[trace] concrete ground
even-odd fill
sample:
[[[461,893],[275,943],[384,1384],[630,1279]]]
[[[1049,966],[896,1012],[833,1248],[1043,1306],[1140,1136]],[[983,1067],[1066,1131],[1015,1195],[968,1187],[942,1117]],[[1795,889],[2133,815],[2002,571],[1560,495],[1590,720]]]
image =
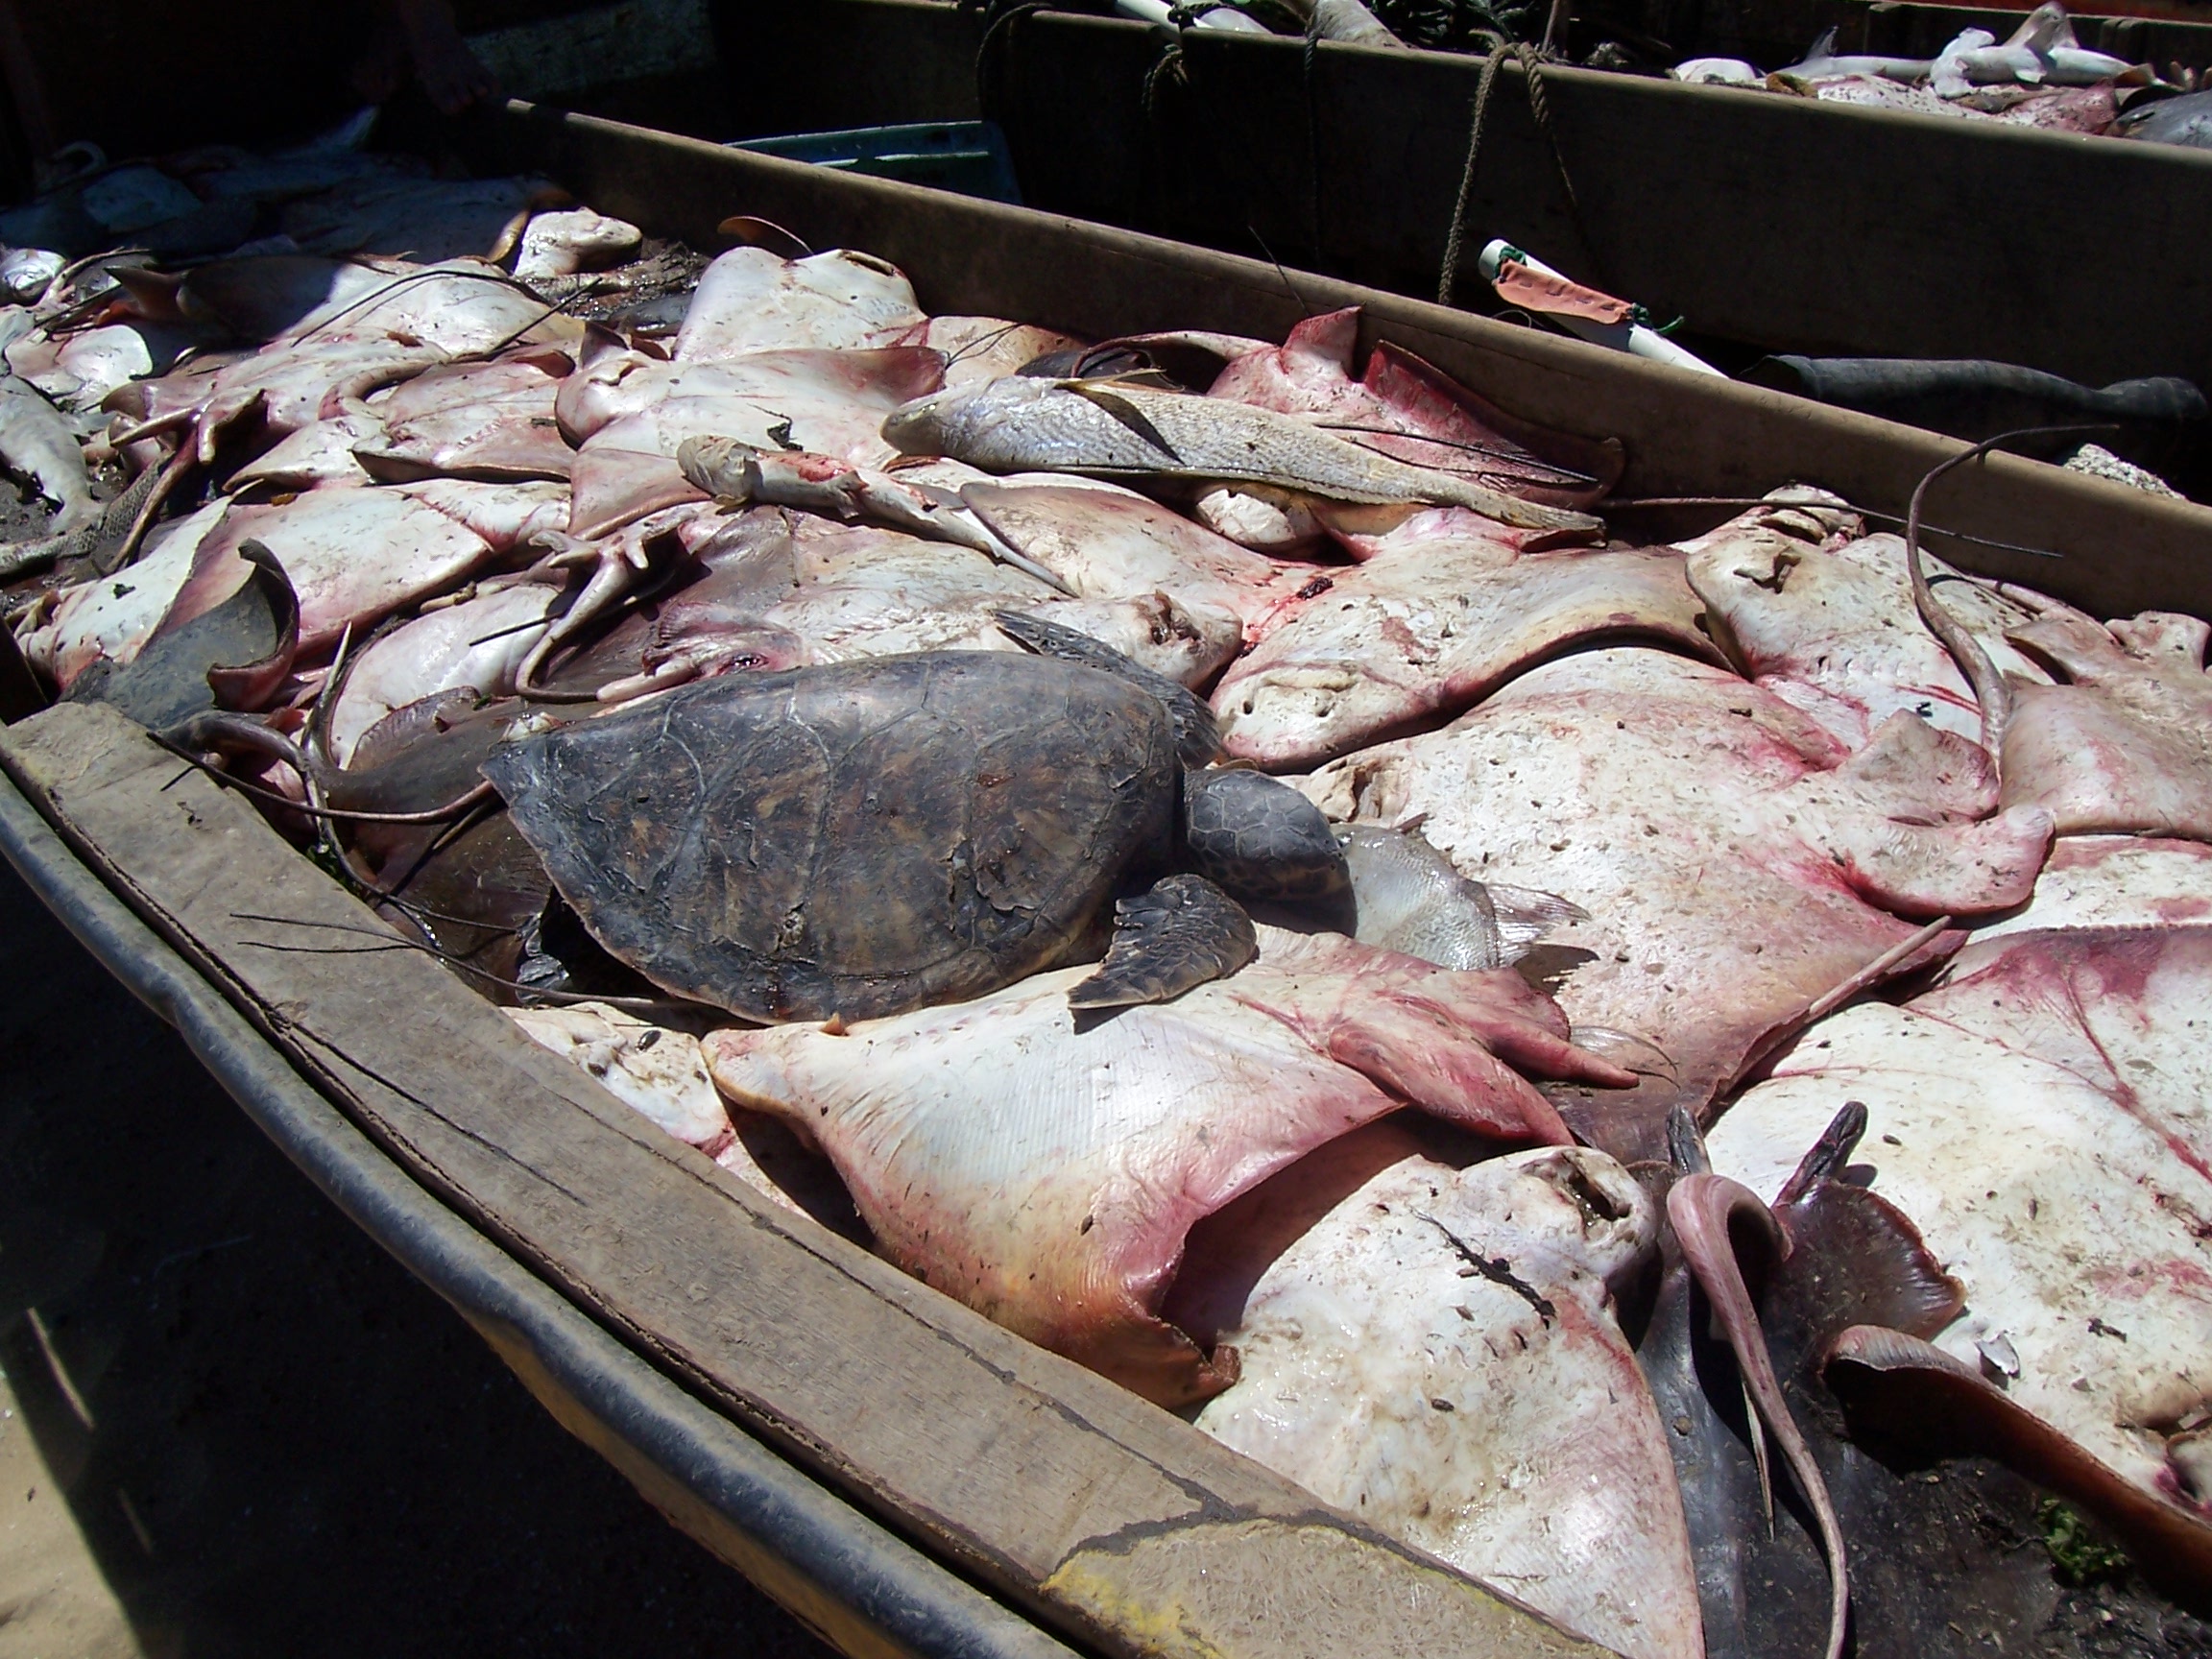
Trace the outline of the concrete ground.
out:
[[[0,1659],[157,1659],[274,1655],[755,1655],[812,1659],[828,1651],[739,1576],[670,1527],[617,1475],[556,1426],[464,1323],[326,1203],[212,1083],[173,1034],[108,978],[0,863]]]

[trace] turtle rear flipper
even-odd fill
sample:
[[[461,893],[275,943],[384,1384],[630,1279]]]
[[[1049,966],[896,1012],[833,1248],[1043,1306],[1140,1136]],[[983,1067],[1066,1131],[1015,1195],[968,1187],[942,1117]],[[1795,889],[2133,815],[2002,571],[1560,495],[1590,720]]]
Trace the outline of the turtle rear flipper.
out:
[[[998,629],[1032,653],[1114,673],[1143,686],[1167,707],[1179,754],[1186,766],[1203,766],[1220,755],[1218,724],[1208,705],[1177,681],[1146,667],[1081,631],[1020,612],[1001,610],[992,613]]]
[[[1070,989],[1070,1005],[1078,1011],[1168,1001],[1198,985],[1234,974],[1257,955],[1256,932],[1250,918],[1232,899],[1205,878],[1188,874],[1166,877],[1143,894],[1117,902],[1114,939],[1099,971]]]

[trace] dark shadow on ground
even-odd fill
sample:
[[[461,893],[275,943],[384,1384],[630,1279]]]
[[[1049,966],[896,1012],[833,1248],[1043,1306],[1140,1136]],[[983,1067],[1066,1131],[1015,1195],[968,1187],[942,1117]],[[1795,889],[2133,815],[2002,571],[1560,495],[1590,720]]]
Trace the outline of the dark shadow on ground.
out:
[[[0,863],[0,1358],[50,1470],[148,1655],[819,1655],[828,1651],[745,1581],[665,1524],[618,1476],[558,1428],[463,1322],[324,1200],[213,1084],[173,1034],[103,974]]]

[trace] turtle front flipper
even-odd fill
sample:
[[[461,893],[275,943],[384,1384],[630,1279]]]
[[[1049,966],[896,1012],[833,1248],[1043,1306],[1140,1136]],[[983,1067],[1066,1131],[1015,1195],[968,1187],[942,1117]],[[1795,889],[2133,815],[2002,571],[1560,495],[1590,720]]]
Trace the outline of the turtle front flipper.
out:
[[[1075,1010],[1093,1010],[1168,1001],[1200,984],[1234,974],[1257,955],[1257,939],[1253,922],[1234,900],[1203,877],[1185,874],[1166,877],[1145,893],[1117,902],[1113,942],[1098,971],[1070,989],[1069,1002]]]
[[[1344,850],[1320,809],[1291,785],[1262,773],[1234,768],[1184,773],[1184,829],[1186,849],[1200,873],[1241,901],[1324,907],[1348,898],[1352,886]]]
[[[1114,673],[1143,686],[1167,707],[1179,754],[1187,766],[1203,766],[1220,755],[1220,738],[1216,720],[1208,705],[1179,682],[1146,667],[1085,633],[1021,612],[1001,610],[992,613],[1000,630],[1031,653]]]

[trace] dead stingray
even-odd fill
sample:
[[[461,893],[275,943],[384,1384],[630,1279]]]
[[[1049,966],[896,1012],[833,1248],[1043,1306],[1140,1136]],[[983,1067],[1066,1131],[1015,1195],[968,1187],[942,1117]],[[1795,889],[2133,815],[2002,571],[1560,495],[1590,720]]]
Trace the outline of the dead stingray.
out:
[[[126,666],[102,658],[73,682],[66,696],[71,701],[107,703],[149,729],[162,730],[210,709],[248,710],[262,709],[290,673],[299,641],[300,603],[281,565],[260,541],[249,540],[238,546],[238,556],[253,567],[248,580],[219,605],[172,629],[158,630]]]
[[[1639,1353],[1671,1438],[1698,1565],[1709,1659],[1840,1651],[1868,1659],[1942,1654],[2032,1654],[2050,1650],[2043,1633],[2056,1599],[2037,1512],[2044,1494],[1984,1455],[1987,1444],[1947,1438],[1903,1453],[1894,1412],[1867,1412],[1848,1423],[1823,1374],[1839,1340],[1858,1330],[1914,1345],[1956,1314],[1960,1296],[1902,1214],[1842,1175],[1865,1121],[1863,1110],[1846,1105],[1769,1210],[1736,1183],[1695,1170],[1695,1132],[1677,1120],[1677,1157],[1693,1165],[1672,1177],[1663,1285]],[[1834,1623],[1838,1600],[1823,1558],[1835,1561],[1850,1606],[1848,1625]],[[1763,1435],[1772,1433],[1786,1455],[1768,1458]]]

